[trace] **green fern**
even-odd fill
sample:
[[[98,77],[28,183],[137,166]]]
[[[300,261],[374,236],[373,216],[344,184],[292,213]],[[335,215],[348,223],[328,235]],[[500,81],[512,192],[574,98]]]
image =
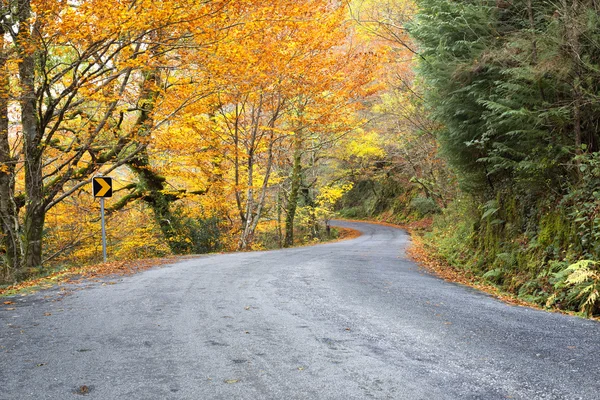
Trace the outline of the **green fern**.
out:
[[[565,283],[573,288],[571,290],[576,291],[576,297],[581,300],[580,306],[580,310],[587,315],[593,315],[595,310],[600,309],[600,272],[598,269],[600,262],[591,260],[582,260],[569,266],[566,270],[570,272]]]

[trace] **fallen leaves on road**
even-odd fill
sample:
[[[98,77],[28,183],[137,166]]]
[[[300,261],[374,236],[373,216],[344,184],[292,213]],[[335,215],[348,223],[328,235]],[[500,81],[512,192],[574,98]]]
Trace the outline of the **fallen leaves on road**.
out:
[[[337,240],[347,240],[356,238],[360,236],[361,236],[361,232],[357,230],[349,228],[335,227],[338,231],[339,235]]]
[[[91,386],[85,385],[80,385],[75,391],[76,394],[85,395],[89,394],[91,392],[92,388]]]
[[[80,283],[84,280],[116,275],[122,276],[134,274],[158,265],[171,263],[179,259],[178,257],[169,257],[165,258],[146,259],[103,263],[89,266],[72,268],[54,273],[41,278],[33,279],[0,289],[0,296],[5,295],[12,295],[27,290],[37,290],[51,287],[58,284],[73,283]]]

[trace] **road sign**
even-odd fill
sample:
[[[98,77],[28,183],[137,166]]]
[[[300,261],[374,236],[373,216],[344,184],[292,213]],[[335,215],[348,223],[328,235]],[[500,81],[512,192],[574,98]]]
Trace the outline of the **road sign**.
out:
[[[112,189],[112,178],[106,177],[93,177],[93,193],[94,197],[98,197],[103,198],[108,197],[112,197],[113,190]]]
[[[104,199],[107,197],[112,197],[113,190],[112,189],[112,178],[99,176],[97,177],[93,177],[92,184],[93,182],[93,193],[94,197],[100,198],[101,214],[102,243],[103,253],[103,258],[104,262],[107,262],[107,254],[106,235],[105,218]]]

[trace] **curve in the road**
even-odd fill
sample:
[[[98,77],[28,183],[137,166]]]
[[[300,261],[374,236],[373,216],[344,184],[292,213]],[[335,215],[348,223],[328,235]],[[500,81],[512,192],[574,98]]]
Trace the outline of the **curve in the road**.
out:
[[[364,234],[356,239],[323,245],[266,252],[202,256],[128,277],[115,284],[96,284],[65,297],[56,291],[45,291],[32,296],[15,298],[16,310],[0,309],[0,399],[79,399],[82,394],[97,399],[552,399],[600,399],[600,358],[595,356],[600,344],[600,325],[592,321],[520,307],[509,306],[475,290],[447,282],[423,272],[403,254],[410,239],[404,231],[392,227],[340,221],[339,225],[360,230]]]

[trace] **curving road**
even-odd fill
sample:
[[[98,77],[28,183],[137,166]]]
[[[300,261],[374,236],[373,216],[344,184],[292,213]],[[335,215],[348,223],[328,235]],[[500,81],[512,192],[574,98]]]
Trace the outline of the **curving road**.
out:
[[[600,399],[600,324],[582,319],[506,305],[484,294],[425,274],[403,255],[410,238],[403,231],[390,227],[358,223],[337,223],[363,231],[357,239],[330,244],[277,251],[204,256],[155,269],[103,285],[96,282],[67,296],[57,289],[14,299],[16,306],[0,305],[0,399],[81,399],[83,394],[90,399],[515,399]]]

